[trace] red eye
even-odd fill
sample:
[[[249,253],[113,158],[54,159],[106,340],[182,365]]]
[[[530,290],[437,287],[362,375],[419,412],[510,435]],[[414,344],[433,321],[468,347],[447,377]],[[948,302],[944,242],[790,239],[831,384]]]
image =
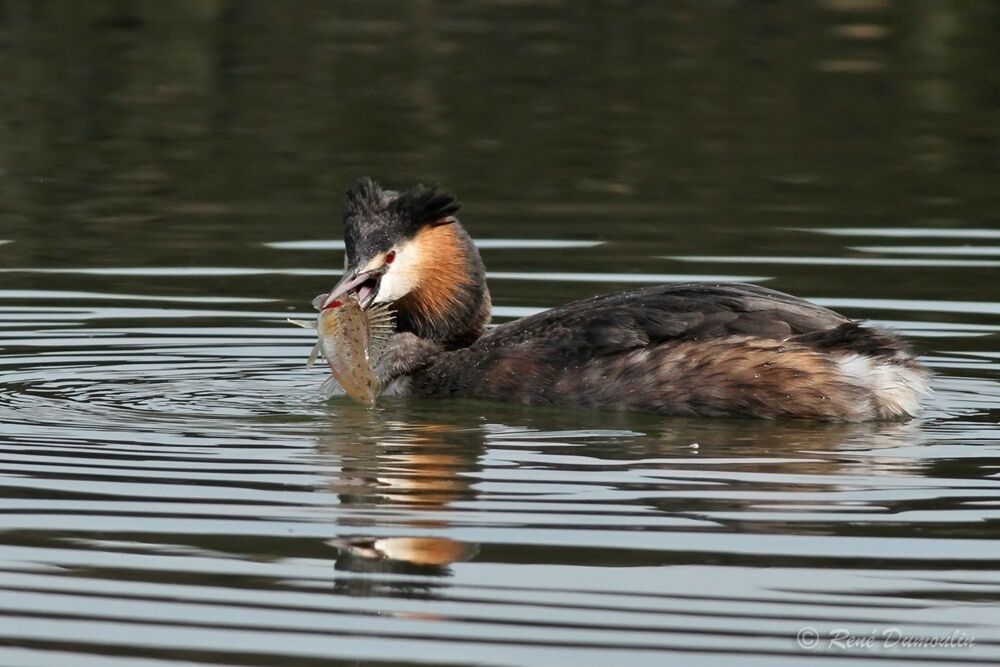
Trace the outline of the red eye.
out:
[[[396,256],[396,250],[390,250],[385,257],[385,264],[391,264],[394,260]]]

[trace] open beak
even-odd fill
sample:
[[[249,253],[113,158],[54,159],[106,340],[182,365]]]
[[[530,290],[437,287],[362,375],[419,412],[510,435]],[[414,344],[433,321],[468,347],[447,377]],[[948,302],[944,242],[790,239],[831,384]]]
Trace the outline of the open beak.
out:
[[[330,292],[319,295],[313,299],[312,304],[316,310],[322,311],[330,304],[353,292],[357,293],[359,305],[362,309],[368,308],[377,296],[382,276],[385,271],[384,267],[360,273],[348,271]]]

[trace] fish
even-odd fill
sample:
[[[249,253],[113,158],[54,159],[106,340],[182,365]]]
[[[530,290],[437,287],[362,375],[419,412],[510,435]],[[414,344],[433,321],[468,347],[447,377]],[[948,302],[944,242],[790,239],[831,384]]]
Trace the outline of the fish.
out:
[[[382,390],[382,382],[375,372],[376,365],[384,353],[395,326],[395,312],[386,304],[378,304],[363,310],[360,306],[357,295],[351,294],[330,303],[321,312],[314,323],[288,318],[289,322],[301,327],[315,329],[318,339],[311,352],[307,365],[311,367],[318,358],[323,358],[331,368],[332,378],[352,400],[370,407],[374,405]]]

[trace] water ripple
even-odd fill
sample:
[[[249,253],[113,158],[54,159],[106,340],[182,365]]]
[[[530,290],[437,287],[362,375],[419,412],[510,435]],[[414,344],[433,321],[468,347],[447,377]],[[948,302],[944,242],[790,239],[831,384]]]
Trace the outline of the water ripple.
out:
[[[0,467],[0,661],[42,665],[72,663],[72,655],[96,656],[85,664],[115,664],[117,654],[169,665],[183,652],[196,664],[323,664],[331,654],[408,662],[419,649],[441,662],[488,650],[490,663],[551,664],[571,652],[575,664],[657,664],[678,651],[713,666],[748,654],[796,665],[804,656],[794,639],[802,626],[898,628],[912,634],[960,631],[975,637],[975,646],[958,655],[903,649],[879,657],[880,662],[990,662],[1000,659],[1000,627],[994,619],[1000,584],[994,573],[1000,550],[988,527],[1000,519],[1000,486],[994,463],[1000,443],[1000,356],[983,343],[997,331],[993,324],[894,319],[885,322],[946,345],[927,357],[937,393],[922,420],[905,424],[840,426],[685,419],[525,408],[466,401],[426,402],[386,399],[371,411],[318,393],[325,372],[303,367],[310,335],[283,324],[284,311],[248,309],[261,299],[164,297],[141,307],[123,307],[137,295],[119,292],[0,291]],[[872,313],[953,313],[969,319],[993,314],[995,303],[837,298],[822,302]],[[511,317],[536,309],[510,304],[498,314]]]

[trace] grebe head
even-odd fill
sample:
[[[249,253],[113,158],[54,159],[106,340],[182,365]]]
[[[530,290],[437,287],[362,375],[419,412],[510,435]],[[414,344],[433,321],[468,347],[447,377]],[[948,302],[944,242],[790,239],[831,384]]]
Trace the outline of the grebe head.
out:
[[[397,330],[411,332],[449,348],[465,347],[482,335],[490,316],[491,301],[485,280],[485,269],[474,243],[455,217],[461,206],[454,196],[442,190],[419,185],[402,192],[386,190],[369,178],[362,178],[344,194],[345,271],[342,279],[331,292],[318,296],[313,303],[319,309],[349,293],[356,293],[363,309],[375,304],[390,303],[396,311]]]

